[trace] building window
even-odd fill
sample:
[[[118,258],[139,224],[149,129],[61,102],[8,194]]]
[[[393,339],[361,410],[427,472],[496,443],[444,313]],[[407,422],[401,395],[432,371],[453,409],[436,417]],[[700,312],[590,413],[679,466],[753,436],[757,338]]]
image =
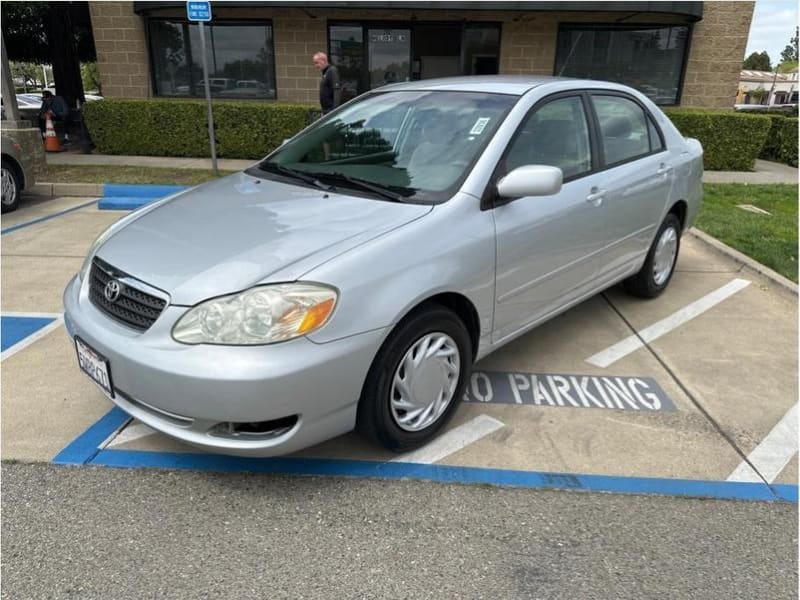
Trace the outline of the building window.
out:
[[[266,23],[240,22],[217,22],[206,26],[205,37],[210,90],[213,97],[237,99],[274,99],[276,95],[272,25]],[[150,19],[148,23],[149,43],[155,96],[205,96],[199,28],[197,24],[174,20]]]
[[[557,46],[555,74],[564,76],[597,79],[623,83],[641,91],[659,105],[673,105],[679,102],[688,46],[689,26],[643,25],[570,25],[560,25]]]
[[[329,23],[329,57],[339,71],[343,89],[342,100],[345,101],[363,92],[393,82],[463,75],[497,74],[499,66],[500,38],[500,26],[496,23],[448,23],[419,21],[411,22],[390,22]]]

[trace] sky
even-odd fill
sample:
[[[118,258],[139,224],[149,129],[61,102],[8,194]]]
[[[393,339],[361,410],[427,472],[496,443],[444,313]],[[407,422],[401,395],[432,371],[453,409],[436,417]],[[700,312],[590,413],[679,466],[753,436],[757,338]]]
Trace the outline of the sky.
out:
[[[757,0],[756,2],[745,56],[749,56],[753,52],[767,51],[773,66],[780,62],[780,54],[793,36],[795,28],[798,23],[798,2],[794,0]]]

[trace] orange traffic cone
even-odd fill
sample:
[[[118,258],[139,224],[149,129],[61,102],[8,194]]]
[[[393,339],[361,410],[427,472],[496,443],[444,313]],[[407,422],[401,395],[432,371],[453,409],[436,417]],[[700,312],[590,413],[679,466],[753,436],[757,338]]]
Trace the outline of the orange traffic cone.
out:
[[[49,111],[45,114],[46,123],[45,144],[45,152],[61,152],[61,145],[56,133],[52,119],[53,112]]]

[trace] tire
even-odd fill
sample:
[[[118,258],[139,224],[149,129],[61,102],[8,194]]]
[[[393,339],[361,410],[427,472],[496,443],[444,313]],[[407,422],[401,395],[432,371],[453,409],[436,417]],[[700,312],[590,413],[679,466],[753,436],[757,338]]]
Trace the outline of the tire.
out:
[[[11,212],[17,209],[21,190],[20,179],[17,169],[12,163],[6,160],[2,160],[2,165],[0,179],[0,184],[2,187],[2,197],[0,205],[3,213]]]
[[[412,314],[397,326],[378,352],[369,370],[358,405],[356,430],[373,443],[395,452],[408,451],[423,445],[433,438],[446,424],[453,415],[461,401],[472,364],[472,345],[468,331],[460,319],[452,312],[436,304]],[[420,401],[407,411],[404,407],[405,398],[416,400],[419,395]],[[431,404],[428,417],[420,407],[430,400]],[[421,361],[417,371],[409,371],[407,366],[413,366],[416,360]],[[452,394],[444,407],[441,406],[452,388]],[[425,346],[426,339],[431,345]]]
[[[666,217],[656,235],[646,258],[644,265],[638,273],[624,281],[624,287],[630,294],[644,298],[654,298],[660,295],[668,285],[673,275],[680,247],[681,225],[676,215],[670,213]],[[670,248],[674,246],[674,252]]]

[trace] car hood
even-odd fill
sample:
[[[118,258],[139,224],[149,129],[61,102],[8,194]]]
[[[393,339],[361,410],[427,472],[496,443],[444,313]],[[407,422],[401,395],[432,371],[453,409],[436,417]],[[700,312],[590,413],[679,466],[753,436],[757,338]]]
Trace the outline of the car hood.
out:
[[[174,305],[192,305],[212,297],[236,292],[266,280],[279,270],[282,282],[297,279],[311,269],[344,252],[429,213],[432,206],[398,203],[333,193],[262,179],[240,173],[188,191],[137,219],[112,236],[97,252],[98,256],[119,270],[169,294]]]

